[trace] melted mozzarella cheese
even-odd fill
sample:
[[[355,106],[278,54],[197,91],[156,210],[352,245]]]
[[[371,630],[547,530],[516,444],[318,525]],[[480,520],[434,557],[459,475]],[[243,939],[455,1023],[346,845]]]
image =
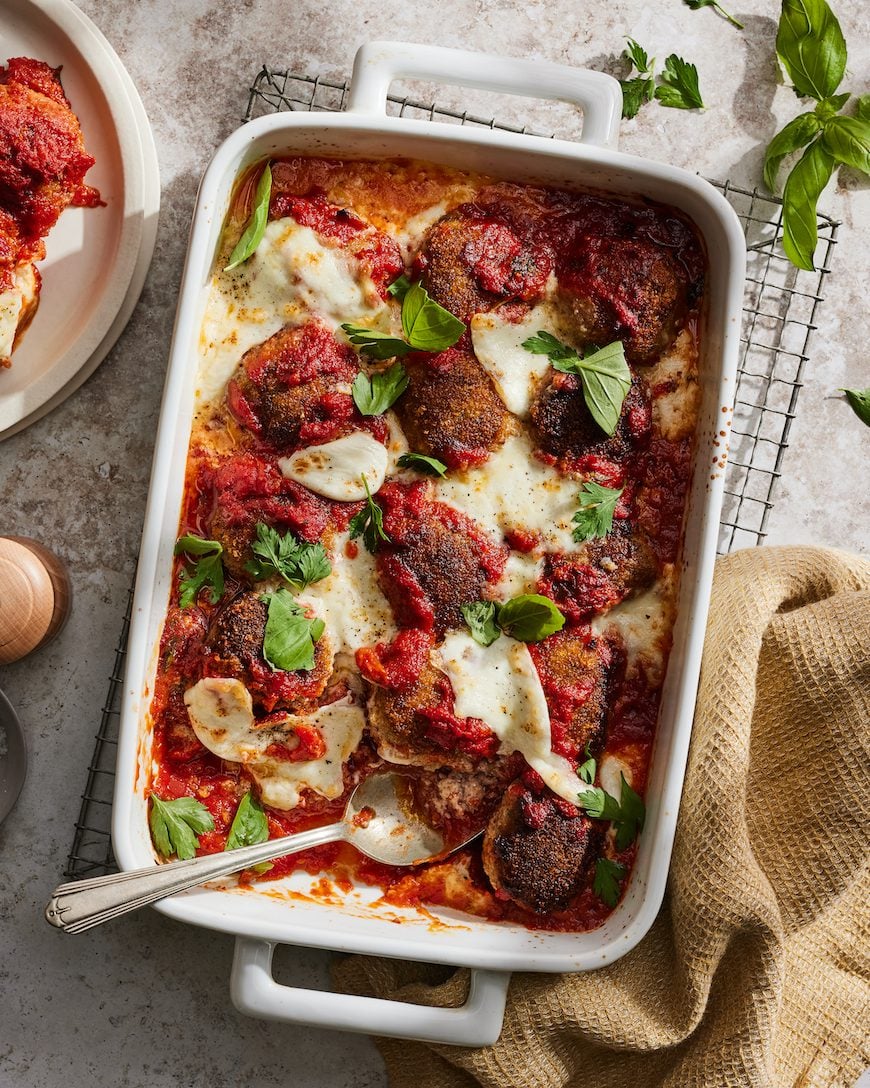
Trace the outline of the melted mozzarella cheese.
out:
[[[220,758],[245,765],[259,786],[261,799],[272,807],[286,809],[296,807],[303,790],[309,789],[329,799],[340,796],[343,790],[343,765],[359,743],[365,722],[364,711],[347,698],[320,708],[307,718],[289,715],[282,721],[259,726],[255,721],[250,693],[238,679],[206,677],[185,692],[185,701],[193,729],[201,743]],[[269,756],[266,751],[272,743],[287,743],[293,736],[294,722],[313,722],[321,733],[326,749],[323,756],[315,760],[294,762]]]
[[[534,591],[535,585],[541,575],[543,567],[543,560],[523,553],[511,552],[508,557],[502,576],[497,585],[497,594],[500,599],[507,600],[513,597]]]
[[[342,323],[364,321],[370,325],[389,311],[370,277],[355,258],[339,248],[322,243],[315,232],[289,218],[270,221],[252,258],[230,272],[218,271],[213,278],[203,323],[198,396],[203,401],[220,396],[243,352],[267,339],[286,324],[301,324],[313,313],[334,329]]]
[[[396,633],[395,622],[388,602],[379,587],[375,557],[362,546],[358,547],[354,556],[348,557],[346,550],[349,535],[343,534],[336,538],[331,574],[325,579],[307,588],[299,597],[300,602],[311,606],[326,625],[326,630],[336,653],[353,653],[361,647],[392,639]]]
[[[632,770],[630,766],[614,755],[606,754],[601,759],[599,770],[599,784],[606,792],[618,800],[621,799],[622,789],[621,776],[624,776],[628,785],[632,786]]]
[[[13,285],[6,290],[0,293],[0,367],[12,354],[16,335],[20,322],[26,313],[35,303],[38,293],[37,274],[33,263],[18,265],[13,274]]]
[[[531,309],[520,322],[510,322],[500,315],[498,310],[475,315],[471,321],[472,342],[476,356],[492,378],[497,391],[509,411],[522,418],[528,416],[532,402],[550,364],[547,355],[531,353],[522,346],[524,341],[543,329],[551,330],[556,323],[552,305],[546,301]]]
[[[363,476],[371,493],[377,492],[384,482],[388,464],[388,450],[368,432],[360,431],[322,445],[310,446],[278,461],[279,468],[283,476],[304,485],[313,492],[334,500],[348,502],[365,499],[366,493]]]
[[[441,218],[445,215],[448,209],[447,201],[443,201],[424,209],[406,220],[401,230],[396,230],[394,236],[399,246],[406,264],[410,263],[410,259],[417,251],[430,228]]]
[[[545,549],[564,552],[577,551],[579,546],[572,538],[572,518],[577,509],[580,482],[562,475],[555,469],[537,460],[527,435],[512,435],[481,467],[453,474],[437,483],[438,497],[471,516],[482,527],[498,539],[509,530],[525,530],[538,534]]]
[[[698,351],[694,338],[688,330],[683,330],[672,345],[648,370],[645,375],[653,394],[652,399],[652,415],[662,434],[668,440],[675,441],[689,436],[694,432],[701,392],[698,376]]]
[[[659,580],[647,591],[624,601],[605,614],[594,618],[591,624],[592,631],[597,635],[609,633],[611,637],[618,635],[624,643],[627,655],[627,667],[631,672],[641,660],[651,682],[656,683],[663,680],[665,652],[674,617],[675,574],[672,567],[664,572]]]
[[[439,651],[443,669],[451,682],[455,697],[455,710],[458,716],[479,718],[489,726],[501,741],[500,750],[505,753],[518,751],[556,794],[575,803],[579,792],[579,781],[571,762],[551,751],[550,719],[546,700],[536,669],[525,644],[503,636],[487,647],[481,646],[466,633],[456,632],[448,635]]]

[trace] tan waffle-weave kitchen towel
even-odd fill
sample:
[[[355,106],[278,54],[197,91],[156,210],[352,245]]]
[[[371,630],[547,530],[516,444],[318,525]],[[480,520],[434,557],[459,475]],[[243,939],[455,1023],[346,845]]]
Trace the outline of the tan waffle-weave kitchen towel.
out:
[[[870,975],[868,971],[870,818],[870,562],[835,551],[795,547],[752,549],[718,562],[693,737],[667,896],[653,929],[634,951],[604,970],[580,975],[513,975],[503,1033],[497,1045],[477,1050],[378,1039],[393,1088],[787,1088],[850,1088],[870,1060]],[[457,1005],[466,998],[468,971],[351,956],[335,967],[341,989],[433,1005]]]

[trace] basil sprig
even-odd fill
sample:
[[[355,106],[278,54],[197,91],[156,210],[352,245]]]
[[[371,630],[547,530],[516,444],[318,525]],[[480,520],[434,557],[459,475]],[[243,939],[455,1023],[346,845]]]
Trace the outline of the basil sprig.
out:
[[[562,629],[566,618],[550,599],[536,594],[524,594],[511,599],[503,604],[491,601],[476,601],[461,606],[461,612],[473,639],[482,645],[489,646],[503,633],[523,642],[537,642]]]
[[[582,542],[592,539],[606,537],[612,529],[613,519],[616,506],[625,488],[613,489],[608,488],[589,480],[583,486],[578,496],[579,508],[572,518],[574,525],[572,536],[575,541]]]
[[[325,626],[321,619],[308,619],[303,609],[286,589],[282,588],[273,593],[264,594],[261,599],[267,602],[268,609],[263,646],[263,655],[272,668],[286,671],[309,670],[313,669],[315,657],[314,652],[315,644],[323,634]]]
[[[269,837],[269,830],[268,819],[262,807],[251,790],[242,799],[236,811],[229,833],[225,847],[227,851],[260,843],[266,841]]]
[[[870,388],[862,390],[845,388],[840,390],[845,394],[847,401],[854,412],[865,425],[870,426]]]
[[[246,564],[245,568],[255,581],[261,581],[267,578],[280,577],[296,592],[329,576],[332,568],[322,543],[318,542],[312,544],[298,540],[290,530],[283,534],[261,522],[256,526],[256,536],[251,546],[254,558]]]
[[[596,860],[593,882],[593,893],[609,907],[614,907],[619,899],[622,879],[626,871],[626,867],[620,863],[607,858],[601,857]]]
[[[609,435],[613,435],[618,423],[623,403],[631,384],[631,374],[625,358],[623,345],[619,340],[580,357],[576,350],[560,341],[549,332],[542,330],[535,335],[525,340],[522,345],[530,353],[547,355],[555,369],[580,376],[585,402],[596,423]]]
[[[195,603],[201,589],[207,585],[210,589],[211,604],[216,604],[224,591],[224,575],[222,561],[223,547],[219,541],[204,539],[194,534],[187,534],[179,538],[175,546],[174,553],[197,557],[192,567],[188,565],[179,572],[180,591],[179,596],[179,604],[184,609]]]
[[[239,240],[231,253],[229,261],[224,270],[229,271],[246,261],[255,251],[263,237],[267,224],[272,182],[271,166],[267,163],[261,174],[255,191],[250,218]]]
[[[847,92],[836,93],[846,70],[847,47],[839,24],[826,0],[783,0],[776,41],[776,53],[798,97],[815,99],[816,104],[812,112],[803,113],[789,122],[773,137],[766,151],[764,163],[764,182],[771,191],[775,191],[778,173],[785,158],[802,149],[806,149],[788,175],[783,191],[783,249],[794,265],[808,271],[814,270],[814,256],[818,239],[816,210],[818,199],[838,165],[846,165],[864,173],[870,173],[870,103],[865,95],[857,99],[855,116],[842,116],[841,111],[852,96]]]
[[[407,285],[407,278],[400,277],[392,286],[397,289],[392,293],[402,300],[401,320],[405,340],[376,330],[350,324],[340,325],[352,344],[368,357],[378,360],[404,355],[411,351],[438,352],[450,347],[457,342],[466,330],[466,325],[430,297],[420,282]]]
[[[365,416],[375,416],[384,413],[406,391],[409,381],[407,373],[401,363],[397,362],[386,370],[368,376],[362,372],[358,373],[352,385],[352,397],[360,413]]]
[[[208,810],[202,803],[191,797],[163,800],[151,793],[151,806],[149,816],[149,824],[154,844],[160,855],[167,858],[175,854],[181,861],[194,858],[199,842],[199,834],[214,830],[213,818]]]

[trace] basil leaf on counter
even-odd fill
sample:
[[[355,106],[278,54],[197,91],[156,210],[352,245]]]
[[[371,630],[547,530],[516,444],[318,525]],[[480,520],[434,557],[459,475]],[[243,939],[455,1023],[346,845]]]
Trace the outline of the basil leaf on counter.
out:
[[[342,330],[346,333],[351,343],[360,349],[361,353],[374,360],[381,361],[406,354],[412,350],[409,344],[401,339],[380,331],[346,323],[341,325]]]
[[[776,192],[776,181],[781,163],[786,156],[805,147],[821,129],[821,123],[816,113],[806,113],[795,118],[773,137],[766,150],[763,168],[764,183],[771,192]]]
[[[357,374],[352,386],[352,394],[354,402],[363,416],[375,416],[384,413],[405,392],[409,383],[408,375],[401,363],[397,362],[384,371],[373,373],[370,377],[361,372]]]
[[[744,25],[731,15],[715,0],[684,0],[684,2],[691,10],[695,11],[708,6],[712,6],[718,13],[739,30],[744,30]]]
[[[154,844],[161,856],[167,858],[175,854],[181,861],[194,858],[199,843],[198,834],[214,830],[214,822],[208,809],[200,802],[191,797],[163,800],[151,793],[151,807],[149,815],[149,824]]]
[[[210,589],[211,604],[216,604],[224,591],[224,574],[221,556],[224,549],[219,541],[207,540],[192,534],[186,534],[178,539],[173,554],[184,554],[198,557],[192,568],[186,567],[179,572],[180,591],[179,596],[179,604],[184,609],[195,603],[201,589],[207,585]]]
[[[870,94],[865,94],[857,97],[856,116],[859,120],[866,121],[870,121]]]
[[[621,883],[626,871],[625,866],[618,862],[603,857],[596,860],[595,871],[593,881],[593,893],[609,907],[614,907],[619,900],[621,888]]]
[[[450,347],[462,336],[466,329],[465,324],[431,298],[420,283],[416,282],[409,287],[403,298],[401,315],[403,330],[408,343],[413,349],[431,352],[437,352]]]
[[[572,536],[575,541],[581,542],[596,538],[606,537],[611,530],[615,508],[625,488],[613,489],[607,488],[589,480],[583,486],[578,497],[579,508],[572,518],[574,525]]]
[[[314,647],[324,630],[323,620],[307,618],[303,609],[287,590],[282,588],[273,593],[264,594],[261,599],[268,603],[268,611],[263,646],[263,655],[272,668],[286,671],[309,670],[314,667]]]
[[[811,97],[821,101],[833,95],[842,80],[846,68],[847,48],[839,23],[825,0],[783,0],[776,40],[776,52],[798,95]]]
[[[230,850],[253,845],[266,841],[269,837],[268,819],[253,791],[249,791],[241,800],[235,814],[226,843],[225,850]]]
[[[349,526],[350,540],[362,536],[365,547],[371,554],[375,553],[381,541],[389,543],[390,539],[383,528],[383,513],[380,507],[373,499],[365,475],[361,474],[361,478],[366,492],[365,506],[351,519]]]
[[[665,61],[665,69],[661,76],[662,81],[655,91],[655,97],[664,107],[683,109],[702,109],[704,105],[699,88],[697,67],[672,53]]]
[[[866,174],[870,174],[870,122],[856,117],[845,117],[835,116],[826,121],[821,141],[825,148],[838,163],[844,164]]]
[[[500,607],[497,618],[498,624],[503,632],[520,641],[527,642],[537,642],[562,629],[566,618],[549,598],[535,594],[524,594],[511,599]]]
[[[496,602],[488,601],[478,601],[461,606],[461,612],[473,639],[481,645],[489,646],[499,638],[501,633],[497,622],[500,609]]]
[[[832,176],[835,163],[833,158],[819,140],[808,147],[789,175],[783,191],[783,249],[788,257],[797,267],[810,271],[814,270],[813,258],[818,240],[816,207],[818,198]]]
[[[297,592],[329,576],[332,568],[322,543],[318,542],[312,544],[298,540],[290,530],[283,534],[259,521],[256,528],[256,537],[251,547],[255,558],[245,565],[246,570],[256,582],[272,577],[280,577]]]
[[[396,462],[400,467],[411,468],[423,474],[441,477],[445,476],[448,466],[436,458],[414,452],[410,452],[400,456]]]
[[[843,391],[849,404],[854,412],[865,425],[870,426],[870,388],[862,390],[844,388]]]
[[[230,256],[229,262],[223,271],[230,271],[248,259],[254,253],[263,237],[267,224],[272,182],[271,166],[267,163],[261,174],[255,191],[251,215],[245,229]]]

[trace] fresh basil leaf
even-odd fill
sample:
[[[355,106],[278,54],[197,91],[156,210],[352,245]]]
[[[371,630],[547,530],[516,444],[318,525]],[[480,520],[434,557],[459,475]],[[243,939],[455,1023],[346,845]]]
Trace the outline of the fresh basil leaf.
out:
[[[606,537],[611,530],[615,508],[625,488],[613,489],[604,487],[592,481],[588,481],[583,486],[578,496],[579,508],[572,520],[575,526],[571,535],[575,541],[581,542],[596,538]]]
[[[621,882],[627,869],[620,863],[603,857],[596,860],[595,871],[593,881],[593,893],[609,907],[614,907],[620,898]]]
[[[211,603],[216,604],[224,591],[224,575],[222,561],[223,546],[217,541],[204,539],[192,534],[188,534],[179,538],[175,546],[174,553],[199,556],[191,569],[188,565],[179,571],[179,603],[182,608],[187,608],[194,604],[202,588],[206,586],[210,588]]]
[[[174,854],[181,860],[194,858],[199,843],[198,834],[214,830],[214,822],[208,810],[202,803],[191,797],[163,800],[151,793],[151,807],[149,815],[149,823],[153,841],[158,853],[167,858]]]
[[[258,181],[254,196],[251,214],[245,229],[230,256],[229,262],[225,267],[224,271],[230,271],[248,259],[256,250],[263,237],[267,224],[272,182],[271,166],[267,163],[262,172]]]
[[[370,377],[361,372],[357,374],[352,386],[352,394],[354,402],[363,416],[374,416],[382,414],[405,392],[409,383],[409,378],[403,364],[396,362],[386,370],[374,373]]]
[[[650,68],[650,64],[648,56],[646,52],[635,40],[628,38],[626,47],[623,54],[637,70],[640,74],[644,75],[648,73]]]
[[[697,67],[672,53],[665,61],[665,69],[661,76],[662,82],[655,91],[655,97],[664,107],[684,109],[705,108],[699,89]]]
[[[448,466],[436,458],[414,452],[410,452],[400,456],[397,462],[400,467],[410,468],[427,475],[442,477],[446,474]]]
[[[377,330],[345,323],[340,326],[346,334],[351,344],[360,349],[361,353],[376,361],[382,361],[409,353],[413,349],[403,340]]]
[[[466,330],[465,324],[430,298],[421,283],[413,283],[404,296],[402,307],[402,326],[408,343],[413,349],[431,352],[441,351],[455,344]]]
[[[461,612],[474,640],[484,646],[489,646],[501,636],[498,624],[499,607],[494,601],[478,601],[461,606]]]
[[[329,576],[332,569],[323,545],[319,542],[313,544],[301,541],[289,531],[283,534],[261,522],[256,526],[256,536],[251,546],[254,558],[245,565],[245,570],[257,581],[279,576],[297,592]]]
[[[524,594],[510,600],[501,606],[498,615],[498,624],[503,632],[520,641],[527,642],[537,642],[562,629],[566,618],[549,598],[535,594]]]
[[[645,806],[643,801],[627,782],[623,774],[621,776],[620,814],[617,819],[616,838],[616,846],[619,851],[625,850],[637,837],[643,828],[645,820]]]
[[[269,837],[269,830],[268,819],[253,791],[249,791],[240,801],[231,825],[225,848],[227,851],[260,843],[266,841]]]
[[[588,745],[586,751],[587,756],[586,760],[577,768],[577,773],[583,783],[591,786],[594,782],[597,766],[595,758],[588,755]]]
[[[865,121],[870,121],[870,93],[857,97],[856,112],[855,116],[860,120]]]
[[[263,655],[272,668],[286,671],[311,670],[315,662],[314,645],[324,631],[324,625],[320,619],[311,620],[306,617],[302,608],[287,590],[282,588],[275,592],[263,595],[262,599],[269,604],[263,646]]]
[[[835,164],[833,157],[818,140],[808,147],[787,178],[783,193],[783,249],[788,257],[797,267],[810,271],[814,270],[813,259],[817,243],[817,219],[816,204],[819,196],[831,178]]]
[[[402,274],[387,287],[387,293],[401,301],[411,286],[411,281],[407,274]]]
[[[870,122],[854,117],[834,117],[825,123],[824,130],[821,141],[826,149],[838,163],[844,164],[866,174],[870,174]]]
[[[854,412],[865,425],[870,426],[870,388],[861,390],[844,388],[840,391],[843,391],[849,404]]]
[[[814,112],[819,119],[824,123],[836,115],[840,111],[851,96],[850,92],[846,92],[841,94],[833,96],[817,103]]]
[[[739,30],[744,30],[744,25],[731,15],[715,0],[684,0],[687,6],[694,11],[711,5],[718,13]]]
[[[371,494],[366,477],[363,473],[361,477],[366,493],[365,505],[351,520],[349,526],[350,540],[362,536],[366,549],[371,553],[375,553],[381,541],[389,543],[390,539],[383,527],[383,513],[380,507],[374,500]]]
[[[653,100],[654,94],[654,82],[652,78],[646,77],[640,77],[630,80],[620,80],[623,98],[622,119],[633,119],[639,111],[640,106]]]
[[[776,52],[798,95],[812,97],[820,102],[834,94],[844,75],[847,59],[847,48],[839,23],[825,0],[783,0],[776,40]]]
[[[820,118],[814,113],[806,113],[795,118],[773,137],[766,150],[763,169],[764,183],[771,192],[775,192],[777,176],[781,163],[786,156],[806,146],[821,129]]]

